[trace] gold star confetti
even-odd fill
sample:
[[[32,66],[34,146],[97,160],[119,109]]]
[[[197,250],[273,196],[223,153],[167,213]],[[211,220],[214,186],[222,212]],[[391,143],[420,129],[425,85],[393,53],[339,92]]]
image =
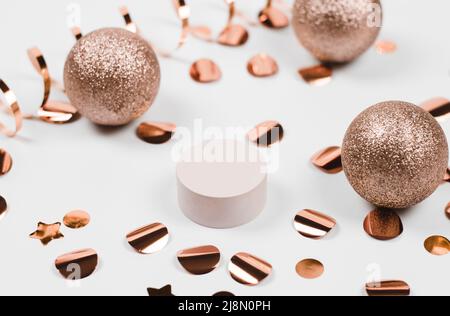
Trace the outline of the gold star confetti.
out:
[[[30,238],[37,239],[41,241],[41,242],[44,246],[48,245],[51,241],[57,239],[64,238],[64,235],[60,232],[61,224],[62,223],[46,224],[41,222],[38,224],[38,228],[34,233],[30,234]]]
[[[172,292],[172,287],[171,285],[167,285],[160,289],[153,288],[149,288],[147,289],[148,293],[149,296],[158,297],[166,297],[175,296]]]

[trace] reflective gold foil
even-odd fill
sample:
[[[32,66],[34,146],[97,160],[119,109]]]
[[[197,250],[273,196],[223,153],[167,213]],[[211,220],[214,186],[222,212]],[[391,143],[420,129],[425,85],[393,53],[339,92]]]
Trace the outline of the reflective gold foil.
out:
[[[312,210],[303,210],[298,212],[294,220],[294,225],[299,234],[305,237],[313,239],[320,239],[326,236],[336,225],[336,220],[326,215],[316,211]]]
[[[252,75],[256,77],[260,77],[260,78],[273,76],[278,73],[279,69],[277,62],[270,56],[264,53],[260,53],[251,58],[247,66],[248,72]]]
[[[216,269],[220,261],[221,256],[220,251],[217,247],[208,245],[184,250],[179,252],[177,256],[180,263],[186,270],[192,274],[197,275],[201,275],[209,273]]]
[[[7,212],[8,207],[7,202],[4,197],[0,196],[0,221],[4,218]]]
[[[299,276],[306,279],[314,279],[318,278],[322,276],[325,270],[323,265],[320,261],[313,259],[306,259],[299,262],[296,267],[296,271]]]
[[[377,296],[409,296],[411,291],[409,285],[403,281],[399,281],[393,280],[391,281],[387,281],[375,282],[366,284],[366,290],[368,295],[376,297]]]
[[[60,232],[61,224],[62,223],[46,224],[42,222],[38,223],[38,228],[34,233],[30,234],[30,238],[40,240],[41,242],[44,246],[48,245],[51,241],[58,239],[64,238],[64,235]]]
[[[149,122],[145,122],[140,124],[136,131],[137,136],[142,140],[148,143],[153,144],[162,144],[167,142],[171,139],[174,134],[176,130],[176,125],[171,123]]]
[[[375,45],[375,47],[378,53],[381,54],[391,54],[396,52],[397,50],[397,45],[395,42],[391,41],[383,40],[385,41],[378,41]]]
[[[142,254],[152,254],[161,251],[168,244],[169,240],[169,232],[166,226],[160,223],[156,223],[141,228],[136,230],[132,232],[127,235],[127,240],[130,245],[138,252]]]
[[[381,240],[390,240],[396,238],[402,234],[403,230],[403,225],[401,219],[395,211],[386,209],[377,209],[368,214],[369,215],[365,218],[364,225],[364,229],[368,235],[376,239]]]
[[[450,242],[446,237],[440,236],[431,236],[425,240],[424,245],[425,249],[431,254],[438,256],[440,256],[447,255],[450,251]]]
[[[23,116],[18,103],[17,98],[13,91],[9,87],[1,78],[0,80],[0,92],[3,94],[8,110],[14,118],[15,124],[15,129],[11,129],[1,122],[0,123],[0,133],[1,133],[9,137],[13,137],[17,135],[17,133],[21,130],[23,122]],[[0,106],[2,106],[4,102],[0,102]]]
[[[445,121],[450,118],[450,100],[441,97],[437,97],[426,101],[421,104],[421,107],[428,112],[439,121],[441,122]]]
[[[299,72],[300,75],[306,83],[315,86],[322,86],[328,84],[332,79],[333,71],[332,67],[322,64],[316,66],[300,69]]]
[[[244,285],[254,286],[257,285],[269,276],[272,272],[272,265],[263,260],[252,255],[247,253],[239,253],[232,257],[229,266],[229,270],[230,274],[235,281]]]
[[[0,176],[1,176],[5,175],[11,171],[13,165],[13,161],[11,156],[6,150],[2,149],[0,149]]]
[[[289,26],[289,18],[280,10],[274,6],[272,0],[268,0],[266,6],[259,14],[259,20],[262,25],[268,27],[268,28],[279,29],[285,28]]]
[[[148,288],[147,291],[149,296],[154,297],[170,297],[175,296],[172,292],[172,287],[171,285],[167,285],[160,289],[154,288]]]
[[[85,249],[65,254],[59,257],[55,261],[55,266],[63,277],[69,280],[75,281],[76,280],[80,280],[90,276],[95,270],[98,264],[98,255],[95,250],[91,249]]]
[[[332,146],[320,151],[313,156],[311,160],[314,166],[315,166],[322,171],[329,174],[336,174],[342,172],[343,168],[341,158],[341,148],[336,146]]]
[[[87,212],[80,210],[76,210],[66,214],[63,221],[65,226],[72,229],[78,229],[86,227],[90,222],[90,216]]]
[[[257,144],[258,146],[265,147],[269,147],[277,143],[281,142],[284,137],[284,128],[279,122],[275,121],[267,121],[259,124],[247,134],[248,139],[252,142]]]
[[[215,82],[220,80],[222,76],[222,73],[218,65],[213,61],[209,59],[201,59],[192,64],[190,71],[190,75],[193,80],[200,83],[210,83]]]

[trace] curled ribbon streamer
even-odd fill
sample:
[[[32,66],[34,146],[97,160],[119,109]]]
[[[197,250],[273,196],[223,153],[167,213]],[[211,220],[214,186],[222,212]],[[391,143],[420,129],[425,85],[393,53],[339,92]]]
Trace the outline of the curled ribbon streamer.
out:
[[[79,117],[77,110],[71,105],[65,102],[51,101],[49,99],[51,91],[52,83],[60,85],[56,81],[52,81],[45,58],[40,50],[36,47],[35,47],[28,50],[28,55],[31,62],[36,71],[40,74],[43,79],[44,87],[44,94],[42,102],[38,112],[38,117],[43,121],[49,123],[67,123],[73,121]],[[33,118],[33,116],[28,116],[25,118]]]
[[[14,93],[2,79],[0,79],[0,90],[3,94],[8,107],[15,119],[15,129],[11,130],[4,125],[4,124],[0,122],[0,132],[5,135],[9,137],[13,137],[17,135],[17,133],[21,130],[23,122],[23,118],[22,113],[19,106],[16,95]]]

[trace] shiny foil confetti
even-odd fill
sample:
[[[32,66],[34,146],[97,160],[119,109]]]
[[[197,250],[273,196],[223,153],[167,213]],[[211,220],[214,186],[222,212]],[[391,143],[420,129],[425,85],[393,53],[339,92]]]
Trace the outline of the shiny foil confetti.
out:
[[[376,239],[381,240],[390,240],[396,238],[402,234],[403,230],[403,225],[401,219],[395,211],[386,209],[376,209],[368,214],[364,221],[364,229],[368,235]]]
[[[248,41],[249,37],[249,34],[246,28],[241,25],[237,24],[231,24],[226,27],[220,34],[218,39],[218,43],[225,46],[236,47],[244,45]]]
[[[193,80],[200,83],[210,83],[215,82],[220,80],[222,76],[222,72],[218,66],[215,62],[209,59],[200,59],[192,64],[190,71],[190,75]]]
[[[272,265],[263,260],[252,255],[247,253],[239,253],[233,256],[229,264],[229,270],[230,274],[235,281],[244,285],[255,286],[262,282],[265,279],[272,273]]]
[[[136,23],[134,23],[132,19],[128,9],[126,6],[123,6],[119,8],[119,10],[124,19],[126,25],[126,29],[131,32],[134,33],[139,33],[138,27],[137,27]]]
[[[171,140],[176,130],[176,125],[171,123],[149,122],[145,122],[140,124],[136,131],[137,137],[146,142],[152,144],[162,144],[167,142]]]
[[[383,40],[385,41],[378,41],[375,45],[376,51],[380,54],[392,54],[396,52],[398,47],[396,43],[391,41]]]
[[[331,174],[336,174],[342,172],[343,168],[341,158],[341,148],[336,146],[332,146],[334,147],[329,147],[322,150],[317,153],[312,157],[311,161],[315,167],[326,173]]]
[[[78,229],[86,227],[90,222],[90,216],[87,212],[80,210],[75,210],[66,214],[63,220],[65,226],[72,229]]]
[[[0,196],[0,221],[4,218],[7,212],[8,207],[7,202],[4,197]]]
[[[305,237],[313,239],[320,239],[326,236],[336,225],[336,220],[326,215],[316,211],[310,210],[303,210],[298,212],[294,220],[294,226],[298,233]]]
[[[322,276],[325,270],[323,265],[320,261],[313,259],[306,259],[299,262],[296,267],[296,271],[299,276],[306,279],[316,279]]]
[[[217,247],[208,245],[184,250],[179,252],[177,256],[180,263],[186,270],[192,274],[197,275],[201,275],[206,274],[211,272],[217,268],[219,264],[221,256],[220,251]]]
[[[15,128],[11,129],[1,122],[0,123],[0,133],[1,133],[9,137],[13,137],[17,135],[17,133],[21,130],[23,122],[23,116],[16,96],[6,83],[0,78],[0,91],[3,96],[6,103],[5,104],[10,112],[14,118],[15,124]],[[3,102],[0,102],[0,106],[3,105]]]
[[[81,28],[77,26],[71,28],[71,32],[74,37],[77,41],[81,39],[83,35],[82,34]]]
[[[445,209],[445,213],[448,219],[450,219],[450,203],[448,203]]]
[[[69,280],[74,281],[83,279],[93,274],[97,267],[98,263],[98,255],[96,251],[92,249],[85,249],[65,254],[59,257],[55,261],[55,266],[63,277]]]
[[[38,224],[38,228],[34,233],[30,234],[30,238],[40,240],[41,242],[44,246],[48,245],[51,241],[58,239],[64,238],[64,235],[60,232],[61,224],[62,223],[46,224],[41,222]]]
[[[368,295],[374,297],[381,296],[381,297],[385,296],[389,297],[392,296],[409,296],[411,291],[409,286],[406,282],[402,281],[392,280],[387,281],[375,282],[366,284],[366,291]]]
[[[439,121],[442,122],[450,118],[450,100],[446,99],[447,98],[437,97],[439,98],[434,98],[426,101],[421,104],[421,107],[428,112]]]
[[[40,74],[43,80],[44,88],[44,93],[42,102],[38,111],[38,117],[43,121],[49,123],[61,124],[73,122],[80,117],[77,110],[70,104],[66,102],[54,101],[49,101],[49,99],[53,82],[50,75],[46,61],[41,51],[36,47],[35,47],[28,50],[28,55],[31,62],[36,71]]]
[[[252,142],[257,144],[258,146],[265,147],[269,147],[277,143],[281,142],[284,137],[284,128],[279,122],[275,121],[267,121],[259,124],[247,134],[248,139]]]
[[[259,77],[260,78],[273,76],[278,73],[279,69],[277,62],[270,56],[264,53],[260,53],[250,59],[248,63],[247,68],[248,72],[255,77]]]
[[[275,29],[280,29],[285,28],[289,26],[289,18],[280,10],[273,6],[273,0],[268,0],[266,6],[259,14],[259,22],[264,26]]]
[[[155,288],[148,288],[147,291],[149,296],[152,297],[171,297],[175,296],[172,292],[172,287],[171,285],[167,285],[162,288],[159,289]]]
[[[450,169],[447,169],[445,174],[444,176],[444,180],[442,181],[446,182],[450,182]]]
[[[235,297],[235,295],[233,293],[225,291],[220,291],[222,292],[218,292],[212,295],[214,297]]]
[[[332,79],[333,71],[332,67],[322,64],[316,66],[300,69],[299,73],[305,82],[313,86],[323,86],[329,83]]]
[[[431,254],[433,255],[440,256],[447,255],[450,251],[450,242],[446,237],[440,236],[431,236],[425,240],[424,245],[425,249]]]
[[[13,161],[11,156],[6,150],[2,149],[0,149],[0,176],[1,176],[5,175],[11,171],[13,165]]]
[[[160,223],[156,223],[141,228],[136,230],[132,232],[127,235],[127,240],[130,245],[138,252],[142,254],[152,254],[160,251],[165,248],[169,241],[169,232],[166,226]]]

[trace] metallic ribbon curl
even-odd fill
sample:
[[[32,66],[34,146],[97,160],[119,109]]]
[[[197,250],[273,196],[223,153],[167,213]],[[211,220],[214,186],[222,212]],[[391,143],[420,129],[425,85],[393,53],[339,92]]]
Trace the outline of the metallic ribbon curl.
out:
[[[23,123],[23,116],[18,103],[16,95],[14,93],[2,79],[0,79],[0,90],[4,97],[8,107],[10,113],[14,116],[15,122],[15,129],[13,130],[9,129],[7,126],[0,122],[0,133],[1,133],[9,137],[13,137],[17,135],[17,133],[21,130]]]
[[[40,74],[43,79],[44,87],[44,94],[43,99],[37,114],[38,114],[39,119],[45,122],[50,123],[62,124],[71,122],[79,118],[78,111],[73,106],[66,102],[54,101],[49,100],[51,89],[53,84],[60,85],[58,82],[52,80],[48,68],[47,64],[43,55],[39,48],[35,47],[28,50],[28,55],[31,62],[36,71]],[[25,117],[28,118],[33,118],[33,115]]]

